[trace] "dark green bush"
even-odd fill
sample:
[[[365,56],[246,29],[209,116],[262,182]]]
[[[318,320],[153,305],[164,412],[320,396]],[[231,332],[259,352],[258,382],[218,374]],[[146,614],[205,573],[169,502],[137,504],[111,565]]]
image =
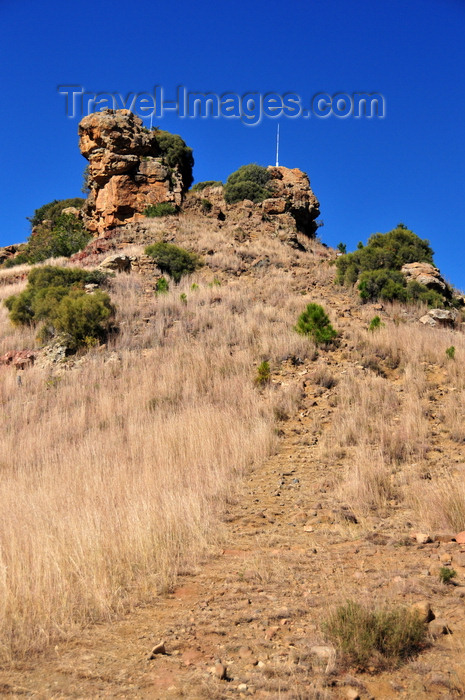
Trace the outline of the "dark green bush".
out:
[[[407,660],[427,646],[427,624],[416,611],[401,608],[371,610],[353,601],[348,601],[345,605],[338,607],[323,626],[328,636],[338,649],[344,661],[362,671],[372,666],[377,670],[396,666],[402,661]]]
[[[258,203],[269,197],[271,193],[266,187],[271,177],[270,172],[265,168],[256,164],[250,164],[241,167],[228,177],[224,190],[224,196],[227,203],[233,203],[247,199],[252,201]]]
[[[174,215],[178,213],[178,208],[170,202],[160,202],[162,203],[153,204],[146,207],[144,211],[144,215],[150,218],[161,217],[170,215]]]
[[[401,267],[405,264],[413,262],[422,262],[433,263],[433,252],[427,240],[422,240],[413,232],[401,226],[385,234],[377,233],[372,235],[369,239],[367,245],[362,247],[351,253],[339,257],[337,261],[338,274],[337,279],[339,283],[347,283],[346,274],[348,269],[353,268],[357,277],[362,271],[385,269],[400,271]]]
[[[329,319],[322,306],[312,303],[307,306],[305,311],[300,315],[297,323],[295,329],[298,333],[312,337],[315,343],[321,345],[330,343],[337,337],[337,333],[331,324]]]
[[[72,214],[61,214],[55,221],[53,228],[51,228],[46,224],[39,224],[34,230],[28,240],[26,254],[28,263],[32,264],[43,261],[49,258],[60,257],[69,257],[83,248],[91,240],[92,236],[84,227],[81,221]]]
[[[192,183],[193,179],[193,169],[194,163],[193,152],[191,148],[187,146],[183,139],[179,135],[170,133],[159,129],[154,129],[154,135],[160,149],[163,160],[167,165],[173,168],[177,167],[182,177],[184,189],[188,190]]]
[[[204,181],[197,183],[192,187],[192,191],[196,191],[199,192],[206,188],[207,187],[216,187],[223,186],[223,183],[220,181],[215,181],[212,180],[208,181]]]
[[[357,251],[340,256],[337,261],[337,282],[349,286],[359,282],[358,288],[362,299],[366,301],[377,299],[422,302],[432,306],[444,306],[445,301],[450,295],[450,289],[443,295],[413,280],[408,283],[400,271],[403,265],[412,262],[425,262],[433,264],[433,252],[427,240],[423,240],[400,223],[396,228],[385,234],[378,233],[371,236],[366,246],[359,243]]]
[[[110,320],[114,313],[109,296],[100,290],[89,294],[83,289],[86,283],[101,283],[105,276],[99,272],[88,272],[80,269],[51,267],[36,268],[30,272],[26,289],[22,293],[6,298],[5,304],[9,311],[10,318],[13,323],[19,325],[43,323],[39,335],[42,340],[50,339],[58,333],[66,333],[69,338],[69,348],[73,350],[84,345],[89,345],[104,339],[108,331]]]
[[[31,227],[35,227],[45,220],[51,221],[52,228],[57,223],[57,219],[62,215],[62,211],[64,208],[73,207],[81,209],[85,201],[83,198],[69,198],[71,199],[55,200],[40,207],[41,208],[36,209],[32,217],[27,217],[29,222],[31,223]]]
[[[375,300],[379,298],[387,301],[391,301],[395,299],[402,301],[407,301],[407,294],[404,276],[399,271],[382,269],[380,270],[373,270],[365,271],[361,274],[358,288],[360,293],[360,297],[365,301]]]
[[[153,258],[161,271],[171,276],[175,282],[179,282],[182,276],[193,272],[202,264],[197,255],[174,245],[160,242],[149,246],[145,249],[145,253]]]
[[[85,228],[81,220],[72,214],[63,214],[62,209],[68,206],[82,207],[84,200],[79,198],[64,200],[56,200],[39,208],[29,220],[33,228],[25,246],[20,254],[6,261],[2,267],[10,267],[21,264],[34,264],[50,258],[61,257],[69,257],[86,246],[93,236]]]

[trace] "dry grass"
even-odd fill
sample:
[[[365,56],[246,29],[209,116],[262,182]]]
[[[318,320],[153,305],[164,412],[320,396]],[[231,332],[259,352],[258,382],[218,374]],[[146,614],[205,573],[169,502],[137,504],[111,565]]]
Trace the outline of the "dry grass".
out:
[[[458,476],[448,475],[436,477],[429,481],[423,483],[421,488],[412,488],[409,493],[410,502],[416,513],[420,524],[429,530],[442,529],[453,533],[457,533],[465,530],[465,486],[462,475]]]
[[[223,505],[233,497],[239,476],[276,449],[275,413],[294,410],[299,397],[299,386],[282,388],[273,382],[262,391],[253,386],[257,364],[267,358],[273,368],[290,355],[305,357],[314,353],[313,346],[292,331],[292,322],[303,304],[300,296],[293,292],[286,273],[273,274],[258,281],[250,295],[239,281],[211,287],[204,281],[205,271],[171,288],[167,295],[145,294],[143,278],[121,274],[111,282],[111,295],[116,304],[121,332],[111,340],[106,351],[95,349],[68,371],[44,370],[38,366],[24,372],[22,387],[17,387],[13,370],[0,367],[0,429],[2,436],[0,495],[3,508],[0,518],[0,658],[6,659],[41,649],[55,639],[71,634],[86,622],[107,619],[171,587],[180,567],[191,566],[217,538]],[[2,308],[0,319],[0,348],[31,346],[33,331],[13,331]],[[5,296],[22,288],[10,286]],[[200,289],[190,289],[195,280]],[[179,298],[185,292],[187,304]]]

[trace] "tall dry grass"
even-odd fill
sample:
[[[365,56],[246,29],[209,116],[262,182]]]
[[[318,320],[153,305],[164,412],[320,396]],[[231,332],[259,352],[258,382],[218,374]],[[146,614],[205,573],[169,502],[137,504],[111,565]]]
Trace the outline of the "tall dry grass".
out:
[[[111,282],[111,295],[118,308],[119,332],[104,351],[95,348],[69,371],[37,366],[24,372],[22,386],[18,387],[13,370],[0,367],[0,433],[2,437],[0,468],[0,658],[4,660],[36,650],[76,630],[84,623],[109,618],[171,587],[179,570],[193,565],[217,537],[223,504],[234,495],[240,475],[276,449],[275,410],[283,401],[291,411],[299,394],[273,384],[261,391],[254,384],[257,364],[266,357],[274,369],[285,356],[314,353],[312,345],[292,331],[291,325],[302,305],[285,274],[270,276],[245,289],[239,282],[210,287],[200,274],[173,287],[167,295],[145,295],[143,278],[120,274]],[[2,309],[0,320],[0,339],[11,345],[15,336]],[[18,344],[28,341],[27,330]],[[190,289],[195,279],[200,289]]]

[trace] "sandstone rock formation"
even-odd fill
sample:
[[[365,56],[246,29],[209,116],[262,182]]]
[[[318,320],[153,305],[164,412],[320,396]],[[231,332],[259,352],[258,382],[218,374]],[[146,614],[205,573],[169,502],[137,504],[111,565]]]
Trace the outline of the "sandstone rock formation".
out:
[[[292,169],[281,166],[270,166],[268,169],[272,177],[267,186],[273,193],[273,197],[264,201],[262,205],[265,213],[280,214],[287,210],[295,220],[297,228],[300,232],[313,237],[318,227],[315,221],[320,214],[318,200],[311,189],[308,175],[299,169]]]
[[[271,221],[273,231],[276,227],[302,233],[314,238],[318,226],[316,220],[320,214],[318,201],[311,189],[308,177],[304,172],[298,169],[290,169],[282,166],[276,167],[270,166],[268,169],[272,177],[266,186],[271,192],[271,196],[260,204],[254,204],[251,200],[246,200],[233,204],[226,204],[223,194],[223,187],[215,185],[208,186],[201,190],[189,192],[189,198],[185,204],[187,208],[193,207],[202,210],[202,202],[206,200],[210,203],[211,207],[205,214],[221,221],[228,219],[230,223],[237,223],[244,227],[244,222],[240,220],[248,217],[251,226],[260,226],[263,231],[267,231],[266,220]],[[290,243],[294,239],[291,234]]]
[[[450,296],[450,291],[446,283],[442,277],[438,269],[429,263],[421,262],[412,262],[404,265],[401,269],[402,274],[406,277],[407,281],[414,280],[421,284],[446,296]]]
[[[93,233],[99,235],[116,226],[140,219],[145,208],[149,205],[164,202],[171,202],[176,205],[180,205],[183,197],[183,186],[182,177],[177,168],[168,167],[164,163],[155,134],[144,129],[142,120],[128,110],[105,110],[85,117],[79,124],[79,145],[82,155],[89,161],[87,183],[90,189],[89,195],[83,209],[83,217],[86,227]]]

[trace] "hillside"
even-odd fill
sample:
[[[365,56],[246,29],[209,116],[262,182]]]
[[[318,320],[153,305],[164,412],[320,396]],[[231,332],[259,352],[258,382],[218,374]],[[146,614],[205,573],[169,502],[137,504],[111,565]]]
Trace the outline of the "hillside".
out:
[[[271,195],[262,202],[227,203],[216,183],[183,194],[181,212],[149,219],[141,212],[153,190],[140,180],[141,167],[160,174],[163,164],[143,134],[136,135],[145,151],[136,161],[97,149],[95,192],[83,216],[96,218],[95,236],[81,253],[51,262],[68,270],[103,270],[112,274],[100,285],[117,310],[106,338],[70,352],[58,335],[39,347],[36,326],[11,326],[6,306],[0,307],[0,382],[2,455],[0,552],[0,689],[3,697],[68,698],[353,698],[453,698],[465,695],[464,647],[465,635],[465,501],[463,446],[465,438],[465,344],[461,311],[441,309],[447,323],[432,319],[425,304],[361,300],[355,286],[335,284],[338,254],[314,237],[319,205],[303,172],[271,168]],[[324,625],[349,600],[375,610],[400,609],[399,636],[414,610],[425,634],[419,648],[401,658],[372,653],[357,663]],[[168,290],[159,286],[163,271],[145,249],[158,242],[179,246],[196,255],[202,264],[176,284],[165,272]],[[293,328],[309,303],[322,305],[339,335],[334,343],[319,345]],[[0,269],[0,299],[24,292],[32,270],[42,265]],[[125,210],[114,177],[141,184]],[[168,199],[180,193],[177,177],[164,180]],[[423,261],[418,269],[424,282],[432,269]],[[441,289],[442,279],[436,272],[432,283]],[[92,283],[82,296],[99,292]],[[102,175],[102,152],[108,169]]]

